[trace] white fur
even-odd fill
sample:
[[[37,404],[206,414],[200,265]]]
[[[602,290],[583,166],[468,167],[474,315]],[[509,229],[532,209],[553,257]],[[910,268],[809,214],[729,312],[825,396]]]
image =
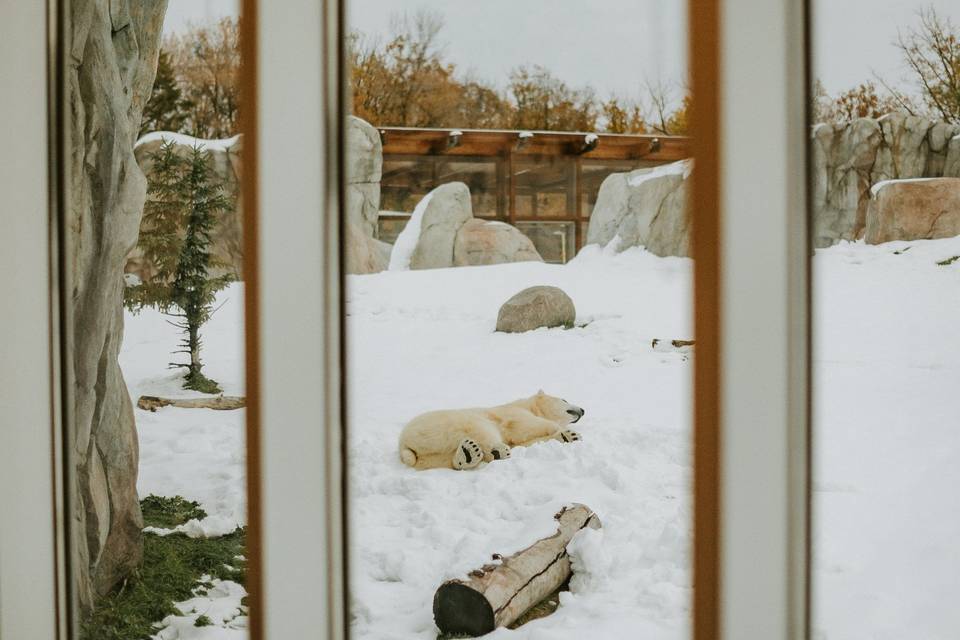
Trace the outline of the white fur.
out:
[[[565,429],[583,415],[583,410],[561,399],[540,391],[533,396],[495,407],[432,411],[416,417],[405,426],[400,436],[400,457],[402,462],[418,470],[434,468],[451,468],[456,469],[475,468],[476,464],[465,466],[459,451],[465,440],[474,441],[483,452],[483,460],[489,462],[496,459],[494,451],[502,458],[508,456],[510,447],[523,446],[550,439],[556,439],[564,442],[579,439],[579,435]]]

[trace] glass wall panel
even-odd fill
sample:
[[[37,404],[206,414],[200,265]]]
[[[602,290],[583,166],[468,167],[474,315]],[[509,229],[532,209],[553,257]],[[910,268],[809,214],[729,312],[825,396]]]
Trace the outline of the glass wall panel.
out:
[[[72,56],[66,69],[69,173],[66,180],[67,223],[64,240],[69,340],[66,440],[72,469],[70,562],[74,581],[70,586],[82,640],[132,640],[136,638],[246,638],[249,618],[244,584],[247,570],[244,330],[244,223],[240,181],[244,163],[243,138],[238,122],[240,86],[239,10],[235,1],[103,2],[76,0],[63,18]]]
[[[841,3],[814,0],[811,146],[813,168],[813,353],[814,518],[813,637],[835,640],[870,638],[953,638],[960,628],[960,610],[954,605],[960,564],[960,514],[954,488],[960,485],[960,433],[957,429],[960,348],[955,321],[960,313],[960,88],[960,9],[955,2],[910,0]]]
[[[648,0],[484,2],[348,0],[350,111],[347,129],[348,166],[370,169],[348,175],[347,229],[360,229],[376,216],[376,229],[347,236],[345,291],[348,498],[351,634],[356,639],[473,637],[506,626],[520,637],[676,639],[690,636],[692,285],[681,165],[622,187],[602,211],[594,205],[603,179],[627,182],[626,172],[685,160],[683,138],[658,146],[676,123],[686,122],[686,5]],[[648,107],[651,87],[664,106],[664,120]]]

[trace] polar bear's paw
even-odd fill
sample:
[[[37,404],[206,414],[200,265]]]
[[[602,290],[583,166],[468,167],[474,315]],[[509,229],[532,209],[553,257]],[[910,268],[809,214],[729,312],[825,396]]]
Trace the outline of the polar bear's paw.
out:
[[[490,453],[494,460],[501,460],[506,459],[511,457],[511,451],[509,446],[505,444],[501,443],[493,446]]]
[[[580,434],[572,430],[562,430],[560,433],[560,438],[564,443],[568,443],[582,440]]]
[[[461,441],[453,457],[453,468],[457,470],[464,470],[473,468],[479,465],[483,458],[483,453],[479,445],[471,439],[467,438]]]

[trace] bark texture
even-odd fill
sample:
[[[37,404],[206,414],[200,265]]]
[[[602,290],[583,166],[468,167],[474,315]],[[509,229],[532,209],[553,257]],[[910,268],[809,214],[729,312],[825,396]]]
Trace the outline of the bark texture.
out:
[[[122,296],[124,263],[137,238],[147,184],[133,153],[144,104],[149,98],[156,70],[162,25],[167,3],[163,0],[74,0],[71,4],[68,70],[70,133],[69,243],[73,324],[72,376],[75,386],[73,415],[77,498],[73,514],[77,588],[82,609],[90,610],[97,596],[106,593],[140,563],[142,518],[136,491],[138,446],[131,401],[117,359],[123,332]]]
[[[555,517],[558,522],[558,532],[508,557],[493,556],[501,563],[486,565],[472,572],[467,580],[451,580],[443,584],[435,594],[433,607],[435,622],[443,634],[463,634],[475,637],[509,625],[528,610],[558,589],[572,574],[566,547],[576,533],[586,527],[597,529],[601,526],[600,520],[591,509],[581,504],[575,504],[562,509]]]

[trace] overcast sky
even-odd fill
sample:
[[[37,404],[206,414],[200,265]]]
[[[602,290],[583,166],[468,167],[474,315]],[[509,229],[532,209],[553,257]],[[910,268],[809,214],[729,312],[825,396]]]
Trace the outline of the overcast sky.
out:
[[[511,68],[523,63],[544,65],[572,85],[591,85],[603,96],[613,93],[636,97],[644,80],[680,85],[686,74],[686,0],[347,0],[350,27],[372,34],[387,34],[391,14],[423,8],[439,10],[447,22],[442,37],[449,59],[465,70],[471,70],[483,78],[502,84]],[[871,78],[874,70],[895,83],[905,75],[898,52],[893,46],[898,30],[916,24],[917,9],[932,5],[942,14],[960,22],[960,3],[956,0],[814,0],[814,71],[832,94]],[[191,20],[195,22],[237,12],[237,0],[170,0],[165,29],[178,30]],[[749,36],[749,25],[744,26],[744,35]],[[260,10],[271,10],[268,2]]]

